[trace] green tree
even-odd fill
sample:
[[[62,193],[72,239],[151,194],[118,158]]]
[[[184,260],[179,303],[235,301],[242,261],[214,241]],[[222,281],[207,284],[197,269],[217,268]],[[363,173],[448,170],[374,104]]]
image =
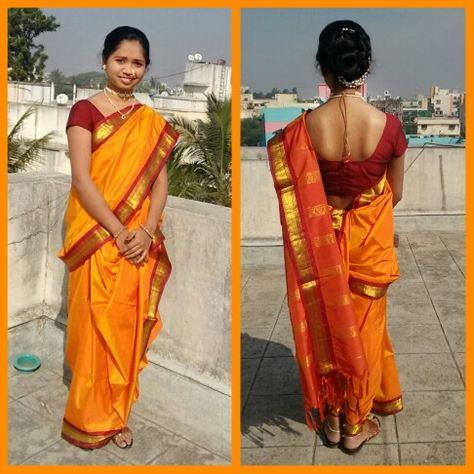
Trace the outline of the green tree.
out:
[[[261,119],[253,118],[246,118],[241,120],[241,146],[259,146],[262,140],[263,136],[263,128]]]
[[[54,83],[55,87],[55,92],[56,96],[60,94],[64,94],[68,95],[68,97],[72,98],[72,84],[69,78],[62,73],[59,69],[55,69],[49,73],[48,77],[48,81]]]
[[[43,80],[45,63],[48,58],[43,45],[34,43],[34,39],[42,33],[54,31],[60,26],[56,21],[55,16],[46,16],[39,8],[12,8],[8,10],[8,57],[9,79],[18,81],[39,82]]]
[[[212,94],[207,97],[207,116],[205,120],[190,121],[181,117],[174,117],[169,121],[180,134],[180,139],[169,160],[168,169],[170,194],[225,206],[231,206],[231,100],[220,101]]]
[[[80,73],[69,77],[68,79],[70,83],[76,83],[77,87],[90,88],[103,88],[106,83],[106,77],[103,72],[95,71],[90,71],[88,72]]]
[[[42,163],[41,152],[47,146],[53,135],[53,131],[40,138],[34,139],[26,139],[21,136],[21,129],[28,117],[36,111],[33,106],[28,108],[14,125],[8,135],[8,173],[14,173],[20,171],[25,171],[30,165]]]

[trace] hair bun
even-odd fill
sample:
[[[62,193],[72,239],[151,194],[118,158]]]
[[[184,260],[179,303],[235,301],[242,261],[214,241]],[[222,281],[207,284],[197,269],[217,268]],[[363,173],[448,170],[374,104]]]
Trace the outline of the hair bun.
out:
[[[371,49],[370,38],[362,27],[356,23],[348,20],[344,20],[331,23],[325,27],[321,33],[319,40],[319,46],[316,58],[321,67],[331,73],[337,78],[341,77],[346,81],[352,81],[361,78],[369,69],[371,58]]]

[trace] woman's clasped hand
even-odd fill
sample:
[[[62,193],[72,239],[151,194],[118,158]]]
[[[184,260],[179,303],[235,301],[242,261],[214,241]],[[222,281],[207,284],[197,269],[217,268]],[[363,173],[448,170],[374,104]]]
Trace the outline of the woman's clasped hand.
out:
[[[124,229],[117,238],[115,242],[120,254],[124,257],[131,263],[137,266],[143,266],[148,260],[148,252],[152,243],[152,239],[142,227],[130,230]]]

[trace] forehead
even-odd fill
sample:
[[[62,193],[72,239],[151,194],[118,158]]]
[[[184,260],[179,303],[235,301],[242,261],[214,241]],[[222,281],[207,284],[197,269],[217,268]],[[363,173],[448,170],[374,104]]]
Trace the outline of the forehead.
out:
[[[123,56],[136,59],[145,60],[143,47],[138,40],[122,40],[118,45],[114,52],[111,54],[114,56]]]

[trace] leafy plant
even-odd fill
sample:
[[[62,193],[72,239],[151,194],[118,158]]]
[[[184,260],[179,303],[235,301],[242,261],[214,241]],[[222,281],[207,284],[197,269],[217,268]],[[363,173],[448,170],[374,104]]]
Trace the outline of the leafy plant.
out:
[[[27,119],[35,112],[35,108],[32,106],[26,110],[12,128],[8,135],[8,173],[13,173],[25,170],[34,164],[41,164],[43,161],[41,157],[41,151],[46,148],[54,133],[50,132],[42,137],[33,139],[27,139],[22,137],[20,133],[22,127]]]
[[[230,207],[231,203],[231,100],[220,101],[212,93],[207,98],[207,108],[206,119],[191,121],[178,116],[173,118],[169,121],[180,134],[180,139],[170,158],[168,168],[169,186],[170,194]]]

